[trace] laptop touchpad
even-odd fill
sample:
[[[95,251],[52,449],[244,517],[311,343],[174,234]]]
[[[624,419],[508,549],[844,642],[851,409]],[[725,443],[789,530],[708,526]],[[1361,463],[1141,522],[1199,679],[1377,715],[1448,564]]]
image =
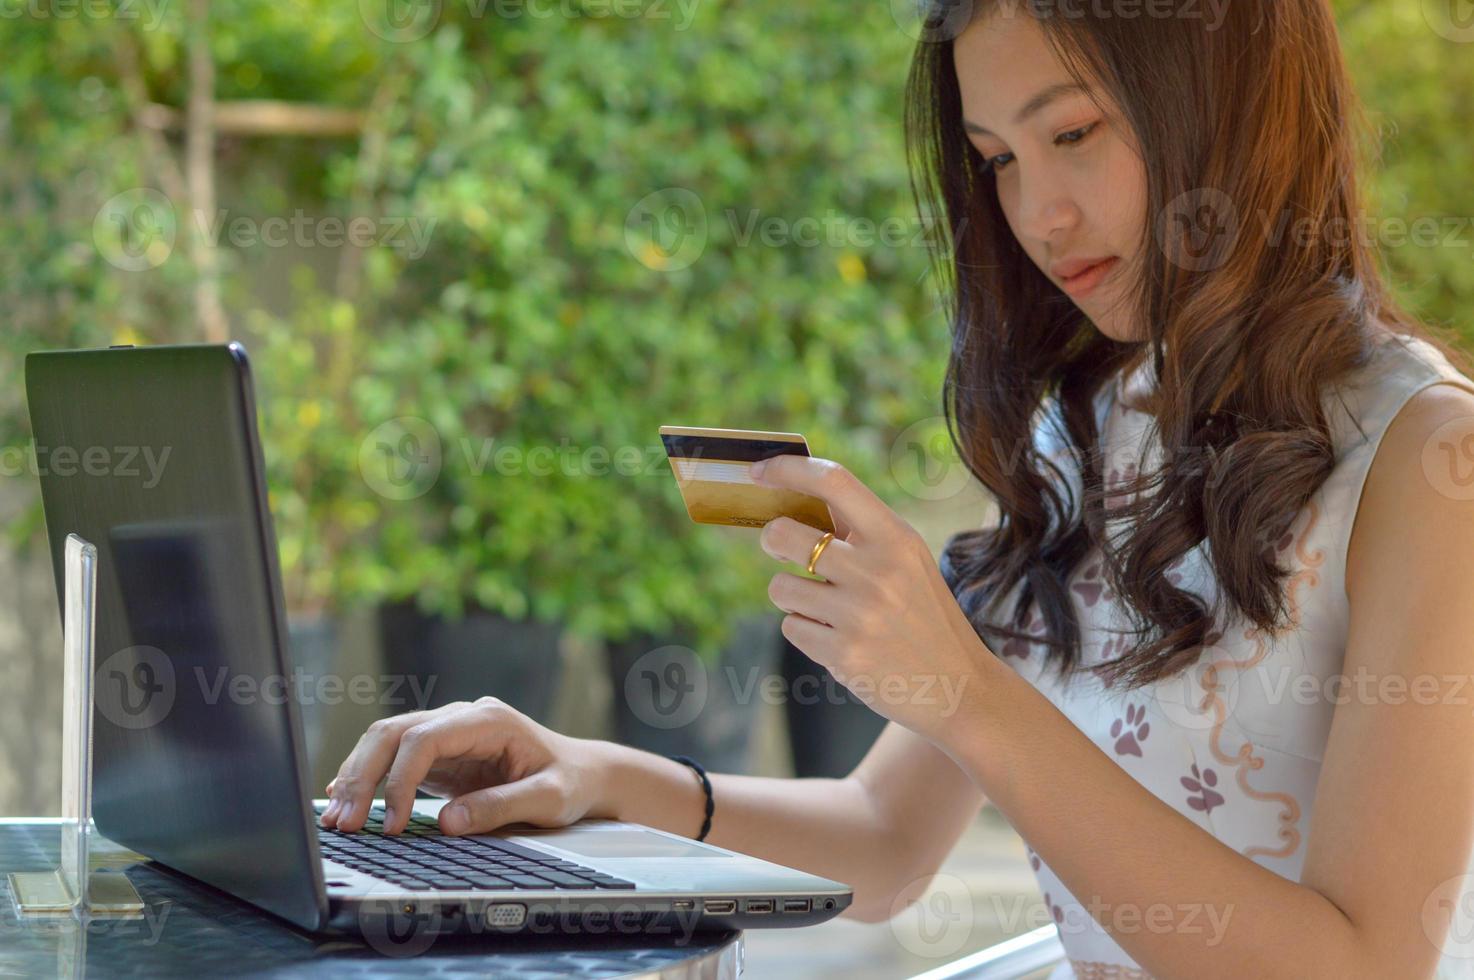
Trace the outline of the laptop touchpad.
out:
[[[567,851],[589,857],[626,858],[663,858],[730,857],[723,852],[695,844],[688,844],[657,833],[636,829],[617,829],[593,831],[563,830],[544,834],[536,833],[518,833],[516,837],[523,837]]]

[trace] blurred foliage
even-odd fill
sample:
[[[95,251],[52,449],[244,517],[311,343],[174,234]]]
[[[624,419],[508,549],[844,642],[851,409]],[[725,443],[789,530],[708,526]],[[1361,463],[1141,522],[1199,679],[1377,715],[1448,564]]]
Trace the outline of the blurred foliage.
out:
[[[763,2],[730,9],[701,4],[688,30],[664,19],[479,17],[475,7],[446,5],[433,33],[411,44],[388,43],[365,28],[355,9],[313,4],[278,9],[218,2],[213,40],[221,98],[284,99],[372,109],[369,125],[384,141],[223,139],[219,151],[220,205],[233,215],[372,214],[387,237],[405,221],[433,229],[425,255],[388,244],[355,256],[283,255],[222,245],[227,308],[256,362],[272,497],[290,600],[297,609],[416,596],[424,607],[453,613],[468,601],[512,615],[562,619],[581,632],[608,636],[692,624],[710,648],[741,610],[772,610],[764,589],[775,567],[749,530],[697,527],[688,520],[656,435],[662,422],[803,430],[817,453],[841,459],[885,493],[887,449],[895,431],[935,412],[948,336],[921,281],[926,261],[904,170],[897,110],[910,42],[883,5],[867,11]],[[118,97],[74,143],[71,172],[91,175],[72,221],[24,247],[33,256],[66,245],[79,249],[79,280],[108,285],[71,319],[27,317],[8,357],[34,346],[180,339],[162,323],[189,323],[187,255],[181,240],[160,270],[125,274],[98,260],[88,220],[112,193],[158,182],[120,163],[119,146],[141,158]],[[151,101],[184,105],[183,25],[176,14],[153,32],[122,24],[95,25],[85,69],[43,53],[14,82],[21,105],[41,86],[56,93],[90,71],[111,91],[110,33],[127,32],[142,50]],[[406,501],[384,497],[359,473],[361,449],[384,424],[404,417],[428,419],[440,446],[442,472],[425,494]],[[694,194],[700,258],[682,269],[664,260],[662,239],[641,243],[637,202],[670,187]],[[578,466],[541,476],[501,469],[491,453],[572,446]],[[766,243],[752,222],[808,220],[818,243]],[[65,174],[19,158],[9,176],[62,187]],[[26,40],[34,48],[82,45],[31,23]],[[18,400],[7,407],[13,434],[24,436]],[[889,243],[870,224],[888,220]]]
[[[1474,183],[1467,176],[1474,157],[1474,132],[1468,122],[1474,118],[1474,33],[1464,28],[1465,43],[1448,40],[1430,28],[1429,18],[1468,4],[1402,3],[1385,0],[1334,0],[1348,62],[1366,108],[1379,153],[1368,162],[1370,220],[1401,298],[1420,316],[1456,329],[1466,341],[1474,335]],[[1438,229],[1428,239],[1399,231],[1392,219]]]
[[[218,147],[219,207],[235,218],[372,216],[382,241],[369,249],[219,245],[226,309],[257,365],[272,501],[291,606],[298,611],[408,597],[449,614],[472,602],[517,617],[560,619],[590,636],[694,624],[706,648],[721,640],[736,612],[771,608],[764,586],[775,569],[750,531],[691,525],[656,437],[660,423],[802,430],[817,454],[841,460],[892,503],[905,502],[887,464],[897,432],[936,414],[949,336],[924,273],[927,230],[912,209],[901,142],[901,93],[911,42],[884,4],[758,1],[659,5],[665,17],[621,18],[592,3],[583,17],[532,17],[528,5],[444,4],[424,37],[396,44],[364,19],[373,4],[215,2],[210,36],[220,100],[283,100],[364,110],[362,138],[225,137]],[[0,275],[7,324],[0,347],[0,441],[15,446],[27,439],[19,360],[28,349],[195,339],[185,207],[175,201],[182,232],[169,261],[145,273],[118,270],[102,256],[93,223],[105,201],[135,187],[161,187],[158,163],[129,117],[126,52],[136,51],[147,100],[180,109],[188,96],[182,5],[162,5],[160,22],[24,17],[6,21],[7,61],[0,69],[0,204],[8,218]],[[1412,3],[1337,0],[1349,60],[1388,143],[1371,192],[1387,215],[1474,216],[1469,119],[1474,47],[1439,38]],[[1423,316],[1465,327],[1474,281],[1468,229],[1458,244],[1389,248],[1388,260],[1409,300]],[[438,444],[439,476],[421,495],[396,501],[361,469],[400,419],[426,419]],[[597,464],[537,476],[498,467],[496,453],[569,448]],[[35,509],[11,536],[37,541]],[[407,245],[413,225],[429,235],[423,255]],[[619,453],[638,453],[637,472],[618,472]]]

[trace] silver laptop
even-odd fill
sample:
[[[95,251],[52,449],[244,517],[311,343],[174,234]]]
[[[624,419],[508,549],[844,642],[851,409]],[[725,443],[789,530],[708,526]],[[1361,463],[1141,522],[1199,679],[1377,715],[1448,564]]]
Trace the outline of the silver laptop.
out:
[[[43,502],[60,597],[65,537],[75,532],[98,548],[93,814],[100,833],[129,848],[310,930],[347,930],[397,946],[449,932],[686,934],[699,929],[802,926],[828,920],[851,904],[852,890],[841,883],[640,825],[589,819],[559,830],[507,828],[493,835],[449,839],[438,832],[435,816],[441,801],[422,800],[406,833],[387,837],[376,820],[351,835],[317,826],[323,800],[310,800],[299,706],[292,697],[266,697],[291,675],[276,542],[267,502],[253,391],[245,350],[232,344],[33,353],[26,360],[27,396],[38,454],[53,464],[41,467]]]

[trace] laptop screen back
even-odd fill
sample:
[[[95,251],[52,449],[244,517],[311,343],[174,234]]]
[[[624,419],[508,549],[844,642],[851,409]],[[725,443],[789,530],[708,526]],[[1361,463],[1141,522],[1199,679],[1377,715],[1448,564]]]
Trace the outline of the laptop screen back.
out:
[[[26,358],[26,385],[47,528],[60,597],[64,538],[74,532],[98,548],[93,811],[100,833],[130,848],[311,929],[321,925],[326,909],[306,784],[300,720],[293,701],[275,538],[266,504],[254,406],[245,351],[234,344],[38,353]]]

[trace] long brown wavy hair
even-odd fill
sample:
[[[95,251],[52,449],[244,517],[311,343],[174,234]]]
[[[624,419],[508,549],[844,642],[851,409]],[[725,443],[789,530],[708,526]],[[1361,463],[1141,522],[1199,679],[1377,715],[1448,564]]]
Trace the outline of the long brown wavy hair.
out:
[[[1290,609],[1273,547],[1334,467],[1335,449],[1322,400],[1328,389],[1367,363],[1377,333],[1407,333],[1429,341],[1468,374],[1462,354],[1397,305],[1382,282],[1375,246],[1353,231],[1363,213],[1356,176],[1360,153],[1375,147],[1347,76],[1328,0],[1228,3],[1224,23],[1213,29],[1178,5],[1181,16],[1124,18],[1092,13],[1061,16],[1051,0],[930,0],[907,83],[906,134],[917,207],[950,232],[932,258],[954,334],[943,396],[951,439],[963,462],[999,504],[999,524],[952,535],[940,560],[945,579],[985,644],[1012,638],[1041,644],[1063,677],[1080,668],[1080,632],[1066,588],[1071,573],[1093,546],[1101,548],[1105,577],[1131,618],[1128,652],[1093,669],[1110,683],[1133,688],[1182,672],[1217,640],[1226,611],[1270,632],[1282,629]],[[1109,94],[1138,142],[1147,175],[1147,210],[1142,223],[1140,272],[1128,299],[1147,336],[1136,344],[1103,335],[1033,263],[1011,233],[997,199],[993,175],[964,133],[951,39],[970,20],[1006,4],[1012,15],[1033,15],[1073,79]],[[1103,487],[1094,399],[1119,373],[1150,365],[1157,383],[1139,408],[1153,416],[1164,463],[1125,482]],[[1167,580],[1168,568],[1203,541],[1220,589],[1213,606]],[[1083,493],[1080,502],[1060,466],[1035,441],[1034,421],[1048,411],[1062,429]],[[1302,233],[1271,234],[1286,215]],[[1035,606],[1045,632],[1024,629]],[[1020,585],[1012,610],[998,607]],[[1110,498],[1111,538],[1103,533]]]

